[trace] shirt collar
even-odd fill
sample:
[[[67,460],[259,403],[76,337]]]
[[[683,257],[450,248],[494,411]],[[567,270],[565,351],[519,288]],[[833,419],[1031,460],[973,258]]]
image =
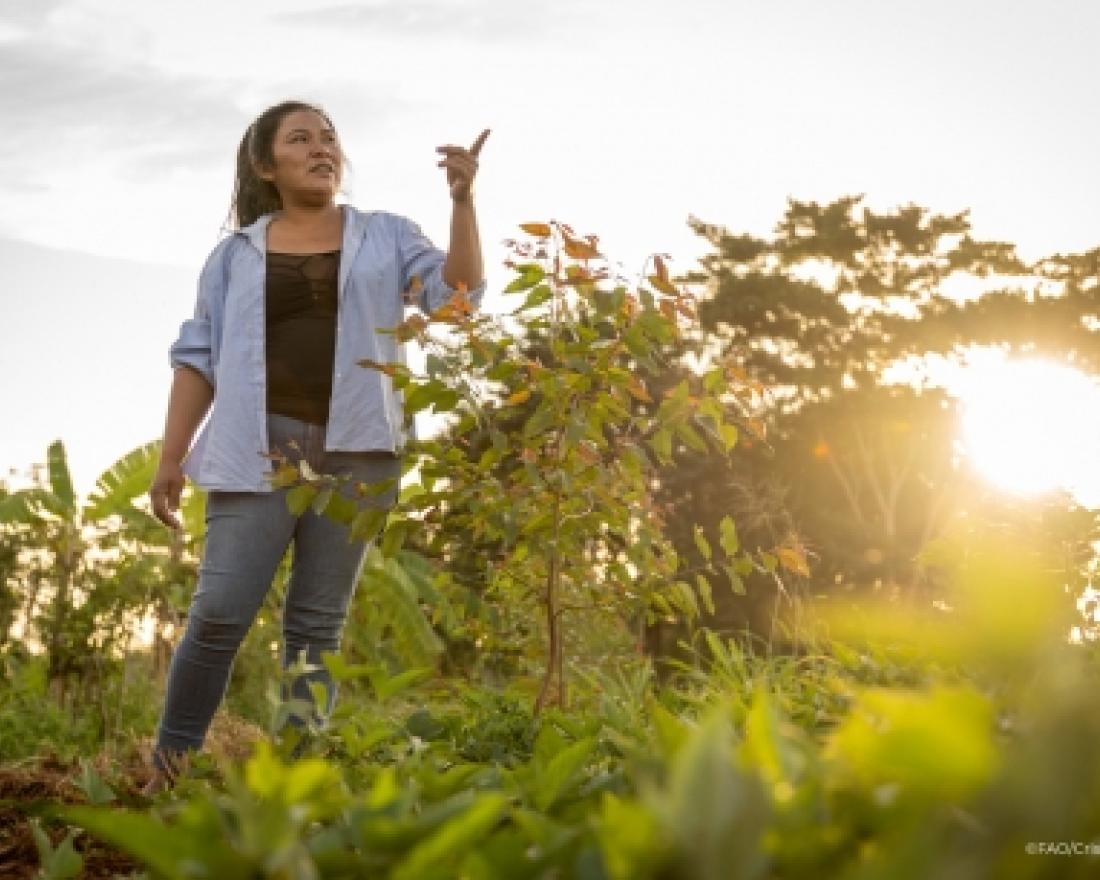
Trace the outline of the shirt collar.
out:
[[[354,260],[364,238],[368,221],[375,212],[366,212],[358,210],[350,204],[340,205],[344,218],[342,244],[338,280],[338,292],[342,294]],[[251,224],[238,230],[238,234],[244,235],[260,253],[266,256],[266,232],[268,224],[274,219],[275,213],[271,212],[261,216]]]
[[[238,234],[244,235],[256,249],[262,253],[266,254],[266,229],[268,225],[274,217],[274,213],[268,213],[263,215],[249,225],[238,230]]]
[[[357,248],[362,237],[370,213],[358,211],[351,204],[342,204],[340,206],[344,216],[342,249],[350,257]],[[249,225],[238,230],[239,234],[244,235],[260,253],[266,254],[266,229],[275,216],[275,212],[270,212],[261,216]]]

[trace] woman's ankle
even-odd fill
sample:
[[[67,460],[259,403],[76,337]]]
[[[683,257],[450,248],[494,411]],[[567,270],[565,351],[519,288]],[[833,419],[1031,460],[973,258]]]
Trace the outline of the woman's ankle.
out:
[[[154,749],[152,760],[152,766],[155,772],[166,777],[174,784],[180,776],[188,771],[190,763],[190,753],[194,750],[158,747]]]

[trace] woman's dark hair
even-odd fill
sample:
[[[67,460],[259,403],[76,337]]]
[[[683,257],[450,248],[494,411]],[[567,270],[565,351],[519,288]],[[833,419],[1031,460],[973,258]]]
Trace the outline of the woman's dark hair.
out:
[[[229,215],[227,219],[230,229],[238,229],[248,226],[261,216],[282,209],[282,201],[277,189],[272,183],[259,177],[255,170],[256,163],[269,168],[274,166],[274,144],[275,136],[284,117],[295,111],[305,110],[317,113],[336,131],[329,115],[319,106],[303,101],[289,100],[270,107],[263,111],[246,130],[238,147],[234,184]],[[346,170],[349,164],[341,152],[342,164]]]

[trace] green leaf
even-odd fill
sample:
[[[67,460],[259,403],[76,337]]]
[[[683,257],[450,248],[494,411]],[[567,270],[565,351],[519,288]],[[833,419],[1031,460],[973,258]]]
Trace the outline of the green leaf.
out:
[[[404,390],[403,408],[405,413],[409,414],[413,414],[429,406],[435,397],[435,392],[433,388],[427,384],[415,385]]]
[[[462,814],[447,821],[433,834],[415,846],[408,855],[394,870],[391,876],[395,880],[419,880],[452,862],[491,831],[508,805],[505,795],[493,792],[479,795],[471,807]]]
[[[413,666],[428,667],[433,665],[437,656],[443,651],[443,645],[420,605],[419,592],[413,580],[396,558],[383,558],[378,548],[373,548],[368,556],[369,564],[364,567],[364,585],[372,596],[377,612],[392,629],[396,650],[402,661]]]
[[[333,497],[335,491],[333,487],[329,486],[318,491],[315,496],[312,502],[312,510],[318,515],[322,515]]]
[[[298,482],[300,475],[298,468],[290,462],[286,462],[279,466],[272,474],[269,479],[269,482],[273,488],[281,488],[294,485]]]
[[[375,667],[368,673],[377,701],[383,702],[425,680],[431,677],[433,669],[426,667],[416,668],[405,670],[393,676],[387,676],[384,669]]]
[[[428,708],[420,708],[412,713],[405,721],[405,730],[411,735],[425,741],[430,741],[438,739],[447,731],[445,726]]]
[[[416,497],[427,494],[424,484],[412,482],[403,486],[399,491],[398,502],[404,504]]]
[[[339,726],[339,736],[352,759],[361,757],[395,735],[395,731],[387,721],[364,722],[357,720]],[[361,724],[365,729],[360,729]]]
[[[945,806],[965,800],[984,787],[1000,765],[999,748],[991,719],[995,710],[988,696],[973,688],[940,684],[925,693],[898,688],[877,687],[863,690],[842,723],[829,734],[826,748],[834,761],[836,781],[870,792],[881,786],[899,786],[899,798],[923,800]]]
[[[337,767],[320,758],[309,758],[294,762],[287,770],[284,783],[280,792],[281,801],[287,805],[307,805],[309,816],[314,819],[330,814],[342,799],[343,792],[342,777]]]
[[[116,800],[116,794],[95,770],[89,760],[81,759],[81,773],[78,785],[92,805],[102,805]]]
[[[294,487],[288,491],[286,499],[288,510],[295,515],[302,515],[310,505],[318,490],[311,484],[306,483]]]
[[[99,521],[114,513],[119,513],[132,506],[133,500],[147,494],[158,467],[161,445],[160,441],[152,441],[136,448],[125,454],[100,475],[84,509],[83,518],[89,522]]]
[[[685,442],[689,447],[704,454],[709,451],[705,441],[695,429],[691,425],[688,421],[680,421],[676,426],[676,432]]]
[[[412,526],[409,520],[397,519],[388,525],[382,538],[380,549],[383,555],[388,558],[392,558],[400,549]]]
[[[79,876],[83,869],[83,858],[74,848],[73,841],[78,831],[72,828],[55,850],[40,823],[39,817],[31,817],[30,822],[34,839],[38,850],[41,869],[37,877],[41,880],[65,880]]]
[[[653,697],[649,697],[646,702],[646,706],[661,753],[666,759],[670,759],[675,755],[688,739],[690,731],[688,725],[683,718],[669,711]]]
[[[770,804],[756,776],[737,769],[734,751],[735,738],[726,707],[715,707],[702,721],[673,759],[665,790],[652,789],[644,792],[642,800],[660,819],[678,853],[682,866],[677,876],[706,878],[761,877],[766,873],[761,838],[770,821]]]
[[[659,457],[663,461],[667,462],[672,457],[672,436],[670,431],[665,428],[660,428],[652,434],[648,441],[649,445]]]
[[[747,593],[741,576],[733,565],[724,565],[723,568],[729,580],[731,588],[735,594],[744,596]]]
[[[699,551],[706,560],[710,561],[712,557],[712,551],[710,545],[705,536],[703,530],[700,525],[696,524],[693,529],[693,536],[695,544]]]
[[[379,531],[385,524],[388,517],[388,511],[380,508],[369,507],[361,509],[352,521],[350,529],[350,533],[353,539],[371,541],[375,539]]]
[[[525,299],[524,303],[512,312],[515,314],[530,309],[535,308],[549,300],[553,297],[553,292],[547,285],[540,285],[532,290]]]
[[[341,493],[334,493],[323,511],[324,515],[337,522],[348,524],[353,521],[359,509],[356,503]]]
[[[333,680],[339,682],[359,679],[369,676],[374,668],[369,664],[348,664],[342,655],[336,652],[324,651],[321,656],[322,663],[328,670]]]
[[[514,279],[504,288],[503,293],[512,293],[528,289],[539,283],[544,278],[545,273],[542,267],[537,264],[526,264],[523,268],[522,272],[518,277]]]
[[[726,452],[728,452],[736,446],[739,438],[739,434],[737,426],[729,423],[723,423],[719,425],[718,430],[723,442]]]
[[[704,387],[709,394],[718,394],[725,386],[726,382],[724,369],[720,366],[713,368],[704,374],[703,381]]]
[[[436,377],[449,374],[450,370],[446,360],[435,354],[430,353],[425,356],[425,372],[431,377]]]
[[[58,440],[50,444],[47,455],[48,478],[52,493],[61,503],[66,511],[75,511],[75,494],[73,488],[65,450],[62,441]]]
[[[417,781],[427,798],[433,801],[441,801],[456,794],[464,789],[469,788],[475,776],[486,772],[486,766],[479,764],[459,763],[440,772],[436,772],[430,765],[423,767],[417,775]]]
[[[488,368],[485,375],[490,379],[503,382],[509,379],[521,366],[511,361],[501,361]]]
[[[623,335],[622,338],[628,349],[631,353],[640,358],[644,358],[648,356],[650,352],[650,345],[646,338],[641,325],[635,322],[630,325]]]
[[[535,741],[532,758],[532,763],[537,773],[551,762],[556,755],[567,747],[567,742],[556,724],[545,724],[541,726]]]
[[[146,867],[164,877],[181,880],[194,876],[190,868],[201,864],[209,877],[227,877],[248,876],[252,873],[246,861],[231,850],[224,842],[224,838],[211,834],[211,829],[197,824],[201,811],[213,809],[202,802],[194,802],[187,807],[192,824],[185,826],[182,822],[170,827],[148,814],[89,806],[75,806],[52,809],[48,813],[66,822],[84,828],[96,837],[131,855]]]
[[[737,552],[740,546],[735,524],[727,514],[720,522],[720,543],[723,550],[727,556],[734,556]]]
[[[433,401],[433,412],[438,413],[443,413],[453,411],[456,407],[461,398],[459,392],[452,388],[444,388],[438,393]]]
[[[709,614],[715,614],[715,608],[714,604],[711,585],[708,579],[701,574],[696,574],[696,580],[697,590],[702,600],[704,607]]]
[[[587,737],[559,751],[549,762],[542,771],[537,773],[535,781],[535,804],[542,811],[547,811],[565,794],[576,780],[596,747],[597,741],[595,737]]]
[[[654,815],[641,804],[632,800],[622,799],[609,792],[604,792],[595,831],[600,842],[604,862],[612,880],[635,880],[640,877],[654,876],[662,861],[661,855],[665,845],[661,828]]]
[[[526,438],[531,438],[541,433],[554,425],[558,417],[552,401],[548,400],[541,403],[524,425],[523,433]]]
[[[766,689],[758,683],[755,689],[749,711],[745,721],[745,730],[742,751],[748,762],[773,789],[785,783],[788,792],[793,792],[799,757],[792,743],[784,739],[781,733],[781,721]]]

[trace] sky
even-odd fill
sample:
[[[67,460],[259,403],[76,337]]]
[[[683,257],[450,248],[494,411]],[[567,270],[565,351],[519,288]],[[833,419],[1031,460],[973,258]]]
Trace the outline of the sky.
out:
[[[102,470],[132,447],[160,436],[172,376],[167,350],[193,307],[197,275],[227,216],[235,149],[247,124],[267,106],[292,96],[320,103],[332,116],[353,166],[347,199],[361,208],[392,210],[415,220],[445,250],[450,207],[444,169],[436,168],[436,145],[469,143],[488,127],[475,189],[491,311],[504,307],[506,240],[522,221],[557,219],[596,236],[611,261],[636,276],[650,252],[668,253],[672,273],[688,272],[707,248],[686,226],[689,215],[740,232],[769,235],[789,199],[826,201],[858,192],[878,211],[914,202],[946,214],[968,209],[977,237],[1016,242],[1024,259],[1100,245],[1100,117],[1095,111],[1100,4],[1061,0],[894,0],[679,0],[555,0],[382,0],[348,3],[295,0],[4,0],[0,5],[0,408],[0,476],[42,460],[49,441],[65,440],[78,492],[87,493]]]

